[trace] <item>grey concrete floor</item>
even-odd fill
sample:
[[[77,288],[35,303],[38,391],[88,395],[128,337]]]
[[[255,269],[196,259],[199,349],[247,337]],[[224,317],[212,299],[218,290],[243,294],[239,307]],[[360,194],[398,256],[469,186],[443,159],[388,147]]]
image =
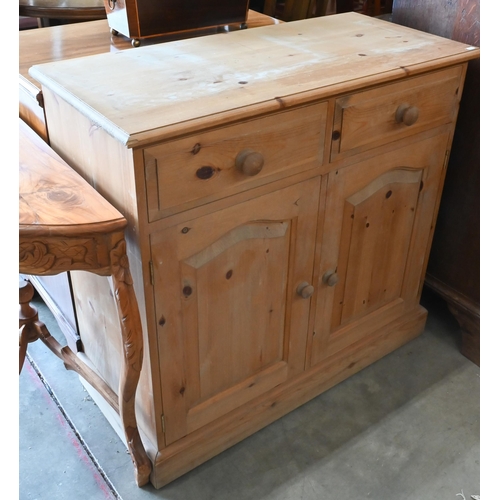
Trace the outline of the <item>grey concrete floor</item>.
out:
[[[29,357],[19,378],[19,500],[163,499],[178,500],[342,500],[374,499],[381,500],[455,500],[480,494],[480,387],[479,368],[459,353],[459,327],[440,298],[426,290],[421,303],[430,311],[426,329],[421,336],[284,417],[158,491],[150,485],[140,489],[134,483],[133,469],[127,450],[73,372],[67,372],[60,361],[40,342],[29,345]],[[62,339],[57,324],[43,303],[36,300],[40,316],[54,336]]]

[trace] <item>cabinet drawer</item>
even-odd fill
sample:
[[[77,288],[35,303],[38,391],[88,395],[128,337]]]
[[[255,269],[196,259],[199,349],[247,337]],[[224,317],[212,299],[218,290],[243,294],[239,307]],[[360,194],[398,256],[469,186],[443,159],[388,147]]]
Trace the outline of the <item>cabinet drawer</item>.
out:
[[[463,70],[462,65],[422,76],[411,78],[404,81],[349,95],[337,99],[335,109],[334,125],[332,137],[332,159],[335,154],[359,148],[366,149],[390,142],[454,120],[458,111]]]
[[[221,198],[297,173],[320,166],[323,162],[327,108],[327,103],[323,102],[199,134],[145,149],[144,154],[149,220],[156,220],[200,205]]]

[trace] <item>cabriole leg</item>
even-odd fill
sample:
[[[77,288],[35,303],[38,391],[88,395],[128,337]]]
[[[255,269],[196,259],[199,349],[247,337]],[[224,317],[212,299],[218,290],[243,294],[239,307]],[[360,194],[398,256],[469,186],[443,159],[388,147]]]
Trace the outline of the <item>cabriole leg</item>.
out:
[[[126,253],[126,245],[125,240],[121,240],[111,252],[111,268],[114,293],[119,314],[123,345],[124,360],[120,377],[119,396],[119,411],[129,451],[134,464],[136,480],[139,487],[148,483],[151,470],[151,463],[145,451],[137,426],[135,410],[135,396],[143,361],[143,347],[142,330],[137,302],[133,286],[133,282]]]

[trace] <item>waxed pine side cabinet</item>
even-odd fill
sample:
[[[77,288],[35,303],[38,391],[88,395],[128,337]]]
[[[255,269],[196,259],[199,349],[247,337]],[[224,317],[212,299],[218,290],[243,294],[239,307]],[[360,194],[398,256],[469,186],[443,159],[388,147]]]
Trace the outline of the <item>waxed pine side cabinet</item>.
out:
[[[137,48],[127,51],[34,66],[29,73],[41,83],[52,147],[128,218],[127,245],[145,333],[144,363],[137,396],[138,425],[153,466],[151,482],[159,488],[417,336],[424,329],[426,314],[419,301],[468,60],[479,57],[479,49],[352,12],[220,35]],[[72,280],[85,357],[112,387],[117,384],[120,364],[112,298],[104,281],[73,272]],[[107,335],[97,335],[104,323]]]

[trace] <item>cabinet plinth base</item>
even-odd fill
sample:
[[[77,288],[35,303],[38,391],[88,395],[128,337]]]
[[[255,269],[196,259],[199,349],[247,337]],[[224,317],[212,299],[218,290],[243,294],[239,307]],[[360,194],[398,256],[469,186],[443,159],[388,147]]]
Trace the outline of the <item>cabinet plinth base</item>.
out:
[[[150,480],[154,487],[158,489],[232,446],[359,371],[423,333],[428,312],[420,305],[417,308],[376,331],[369,336],[353,344],[290,381],[279,386],[252,402],[237,409],[214,422],[192,433],[160,451],[156,458]]]

